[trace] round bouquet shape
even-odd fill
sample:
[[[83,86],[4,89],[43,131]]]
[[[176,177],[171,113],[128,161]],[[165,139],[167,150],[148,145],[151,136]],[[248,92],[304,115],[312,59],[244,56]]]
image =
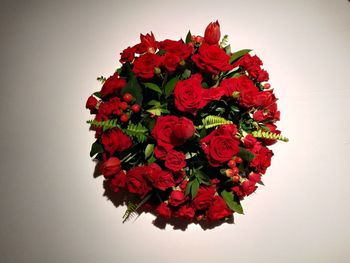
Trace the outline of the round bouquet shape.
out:
[[[275,124],[280,118],[275,95],[268,82],[270,76],[262,67],[262,61],[248,49],[232,52],[226,35],[221,39],[219,22],[215,21],[207,26],[204,36],[194,36],[189,32],[185,40],[156,40],[153,33],[140,36],[140,43],[124,50],[120,57],[121,67],[109,78],[100,77],[102,88],[87,99],[86,106],[95,117],[88,122],[95,133],[96,142],[92,145],[90,156],[100,160],[99,173],[103,175],[109,188],[116,192],[126,193],[130,197],[124,221],[140,209],[146,209],[163,218],[178,218],[193,222],[224,221],[232,218],[234,212],[242,214],[241,200],[255,192],[270,164],[273,153],[268,147],[278,140],[287,141],[280,133]]]

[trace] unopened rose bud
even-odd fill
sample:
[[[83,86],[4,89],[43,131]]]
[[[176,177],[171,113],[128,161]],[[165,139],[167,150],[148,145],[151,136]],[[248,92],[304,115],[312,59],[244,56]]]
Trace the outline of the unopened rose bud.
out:
[[[202,43],[204,38],[200,36],[192,36],[192,42],[201,44]]]
[[[189,139],[194,136],[195,130],[195,129],[192,121],[184,117],[181,117],[178,122],[179,123],[175,124],[174,129],[173,131],[175,136],[179,139],[185,140]]]
[[[119,159],[115,157],[112,157],[103,163],[99,169],[100,174],[105,175],[103,176],[108,177],[118,173],[121,169],[121,163]]]
[[[157,67],[154,69],[154,73],[157,75],[161,74],[161,69]]]
[[[240,96],[240,92],[236,91],[235,91],[232,93],[232,97],[236,99],[238,99]]]
[[[155,53],[155,52],[157,48],[157,43],[154,36],[152,32],[150,33],[152,34],[145,34],[147,35],[140,34],[140,36],[141,44],[145,47],[147,52],[150,53]]]
[[[98,101],[94,96],[90,96],[87,100],[86,104],[86,108],[92,111],[97,109],[96,108],[96,107],[98,103]]]
[[[215,22],[213,22],[208,25],[205,31],[204,40],[207,44],[211,45],[215,45],[219,42],[221,35],[219,22],[217,21]]]

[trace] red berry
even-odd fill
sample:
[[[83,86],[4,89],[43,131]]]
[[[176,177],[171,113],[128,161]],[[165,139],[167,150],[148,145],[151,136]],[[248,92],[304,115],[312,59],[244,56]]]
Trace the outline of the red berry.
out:
[[[135,113],[139,112],[141,108],[139,104],[135,104],[131,106],[131,110]]]
[[[268,83],[265,83],[264,86],[265,89],[268,89],[272,86]]]
[[[119,106],[122,110],[126,110],[128,108],[128,104],[125,102],[121,102],[119,105]]]
[[[231,160],[228,162],[228,166],[231,168],[235,167],[236,165],[236,164],[235,160]]]
[[[237,167],[233,167],[232,170],[235,175],[239,173],[239,169]]]
[[[123,114],[122,116],[121,114],[120,120],[123,122],[127,122],[129,120],[129,116],[127,114]]]
[[[231,177],[235,175],[234,171],[232,169],[228,169],[225,171],[226,175],[226,176]]]
[[[238,157],[235,158],[236,163],[242,163],[242,158]]]
[[[133,98],[132,94],[128,93],[125,93],[123,96],[123,100],[128,103],[130,103],[131,102]]]
[[[240,180],[240,176],[239,175],[235,175],[232,177],[232,181],[235,183],[238,183]]]

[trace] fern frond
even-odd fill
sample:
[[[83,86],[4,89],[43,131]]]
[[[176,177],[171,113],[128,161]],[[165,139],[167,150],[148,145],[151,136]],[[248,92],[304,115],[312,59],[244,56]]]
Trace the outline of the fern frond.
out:
[[[289,139],[285,137],[280,134],[275,133],[273,132],[269,132],[261,130],[257,130],[259,131],[254,131],[253,130],[252,135],[257,138],[269,139],[280,140],[288,143]]]
[[[127,128],[127,129],[122,130],[128,135],[135,138],[141,143],[145,141],[146,141],[148,133],[148,129],[141,124],[140,123],[136,124],[130,123]]]
[[[210,115],[201,120],[203,125],[202,125],[197,128],[203,128],[207,129],[211,128],[225,124],[232,124],[233,122],[224,118],[218,116]]]
[[[128,202],[127,209],[123,216],[123,223],[124,223],[129,220],[133,218],[137,215],[137,210],[141,207],[149,200],[152,195],[150,194],[144,198],[141,202],[139,202],[136,200],[135,199]]]
[[[103,121],[89,120],[86,122],[92,126],[100,127],[104,129],[102,130],[105,131],[109,129],[111,129],[115,127],[120,127],[118,123],[118,119],[110,119],[112,120]]]
[[[224,36],[220,43],[220,48],[224,48],[229,44],[228,35],[224,35]]]

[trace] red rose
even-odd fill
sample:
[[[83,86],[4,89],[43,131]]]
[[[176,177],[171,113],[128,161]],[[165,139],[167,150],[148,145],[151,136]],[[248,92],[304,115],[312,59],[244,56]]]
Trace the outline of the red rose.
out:
[[[103,176],[107,177],[111,176],[117,173],[121,170],[121,163],[119,159],[115,157],[110,157],[108,160],[103,163],[99,169],[100,174],[105,175]]]
[[[147,175],[149,168],[146,166],[140,166],[130,169],[127,173],[127,184],[129,192],[139,194],[141,198],[144,198],[147,194],[152,188],[149,184],[145,178]]]
[[[125,187],[126,187],[127,179],[126,175],[124,171],[120,171],[117,175],[115,175],[113,179],[111,181],[111,186],[114,192],[118,192],[121,189]]]
[[[267,148],[263,146],[262,146],[260,142],[257,142],[251,150],[255,156],[253,160],[250,162],[250,166],[255,168],[256,172],[262,173],[263,174],[265,173],[267,168],[271,165],[271,159],[273,154],[272,151]]]
[[[207,214],[207,218],[211,221],[213,221],[225,218],[232,215],[233,213],[233,211],[228,208],[224,200],[220,196],[216,196],[215,195],[214,200],[208,209]]]
[[[248,148],[253,148],[256,143],[257,143],[257,139],[253,136],[250,134],[249,134],[244,137],[244,141],[243,142],[245,147]]]
[[[170,54],[175,56],[179,58],[181,60],[187,59],[191,54],[192,50],[192,48],[185,44],[180,40],[181,41],[175,41],[166,39],[165,41],[159,42],[159,46],[161,50],[165,50],[166,52],[166,54]]]
[[[233,123],[232,125],[223,125],[218,128],[205,137],[200,141],[203,150],[206,154],[210,165],[214,167],[217,167],[222,165],[231,159],[235,155],[239,152],[239,140],[234,137],[235,133],[229,132],[237,129]]]
[[[170,205],[174,206],[178,206],[184,202],[185,200],[185,196],[183,192],[178,190],[173,190],[170,195],[169,202]]]
[[[116,151],[121,152],[131,147],[132,143],[131,139],[126,135],[119,129],[117,128],[113,128],[103,133],[102,136],[101,141],[103,145],[105,150],[111,155],[113,155]]]
[[[135,47],[129,47],[125,49],[124,49],[122,53],[119,54],[121,55],[120,62],[123,63],[127,62],[131,62],[133,61],[135,57],[135,53],[136,51]]]
[[[166,147],[159,145],[157,145],[154,150],[154,153],[156,158],[161,160],[165,160],[166,156],[168,153],[168,149]]]
[[[265,123],[265,126],[272,132],[277,134],[281,134],[281,131],[279,130],[277,130],[277,126],[275,124],[271,123]],[[262,139],[263,144],[267,146],[275,144],[277,141],[278,140],[268,139]]]
[[[195,215],[195,211],[192,207],[183,205],[184,206],[181,206],[177,212],[177,216],[184,219],[191,220],[193,219]]]
[[[148,79],[152,78],[154,76],[155,68],[159,67],[161,63],[161,58],[157,55],[149,53],[147,53],[135,59],[134,64],[133,71],[137,77]]]
[[[86,104],[86,108],[90,110],[91,111],[96,111],[96,106],[98,102],[98,100],[93,96],[91,96],[87,99]]]
[[[118,74],[116,71],[116,73],[108,78],[104,83],[100,92],[101,96],[104,98],[111,95],[118,95],[120,91],[124,88],[126,84],[126,80],[118,77],[120,76]]]
[[[156,210],[157,214],[162,217],[165,218],[169,218],[167,219],[171,218],[171,210],[167,205],[166,203],[161,203]]]
[[[261,174],[255,173],[250,173],[248,176],[249,181],[253,181],[251,182],[257,183],[261,181]]]
[[[170,72],[174,72],[177,68],[179,66],[180,58],[177,56],[170,53],[167,53],[166,55],[162,57],[162,64],[166,69],[166,70]]]
[[[145,34],[147,35],[140,34],[140,37],[141,43],[146,50],[146,52],[151,53],[155,53],[155,52],[157,48],[157,43],[154,36],[152,32],[150,33],[152,34]]]
[[[245,196],[248,196],[253,193],[257,189],[256,182],[249,180],[247,180],[242,183],[242,189],[244,193]]]
[[[113,98],[112,98],[107,102],[101,102],[98,109],[98,113],[107,117],[108,117],[112,118],[113,116],[111,115],[119,115],[121,111],[120,106],[120,98],[116,97]]]
[[[180,170],[172,173],[173,175],[174,180],[176,185],[180,183],[182,183],[186,176],[186,173],[182,170]],[[180,187],[181,189],[181,186]]]
[[[164,191],[170,187],[175,186],[175,183],[171,173],[169,171],[165,171],[160,168],[157,164],[153,163],[154,164],[149,165],[146,174],[146,178],[151,182],[153,186],[163,191]]]
[[[241,200],[244,198],[245,194],[242,188],[242,187],[237,185],[237,186],[232,187],[231,189],[237,197]]]
[[[206,43],[210,45],[217,45],[220,39],[221,35],[220,29],[220,25],[218,21],[214,22],[211,22],[207,27],[205,31],[204,38],[205,43]]]
[[[214,187],[209,187],[211,188],[201,186],[197,194],[193,200],[192,202],[194,210],[202,210],[208,208],[212,202],[214,198],[214,195],[216,191]]]
[[[197,66],[199,68],[205,72],[207,73],[214,74],[218,74],[222,71],[226,71],[230,70],[234,67],[233,66],[229,64],[229,62],[230,56],[227,55],[224,50],[219,47],[215,45],[211,45],[203,44],[202,45],[199,49],[199,53],[192,56],[192,59]]]
[[[173,150],[169,151],[165,159],[165,166],[170,170],[175,172],[180,170],[186,166],[185,156],[182,152],[174,151],[176,150]]]
[[[175,137],[181,140],[185,140],[189,139],[193,136],[195,132],[195,128],[192,121],[185,117],[181,117],[175,125],[173,129],[173,130]]]
[[[169,115],[166,116],[158,117],[156,121],[156,123],[152,131],[152,136],[157,140],[157,144],[164,147],[168,150],[174,146],[179,146],[183,144],[183,141],[175,137],[173,133],[174,126],[178,123],[179,118],[175,116]]]

